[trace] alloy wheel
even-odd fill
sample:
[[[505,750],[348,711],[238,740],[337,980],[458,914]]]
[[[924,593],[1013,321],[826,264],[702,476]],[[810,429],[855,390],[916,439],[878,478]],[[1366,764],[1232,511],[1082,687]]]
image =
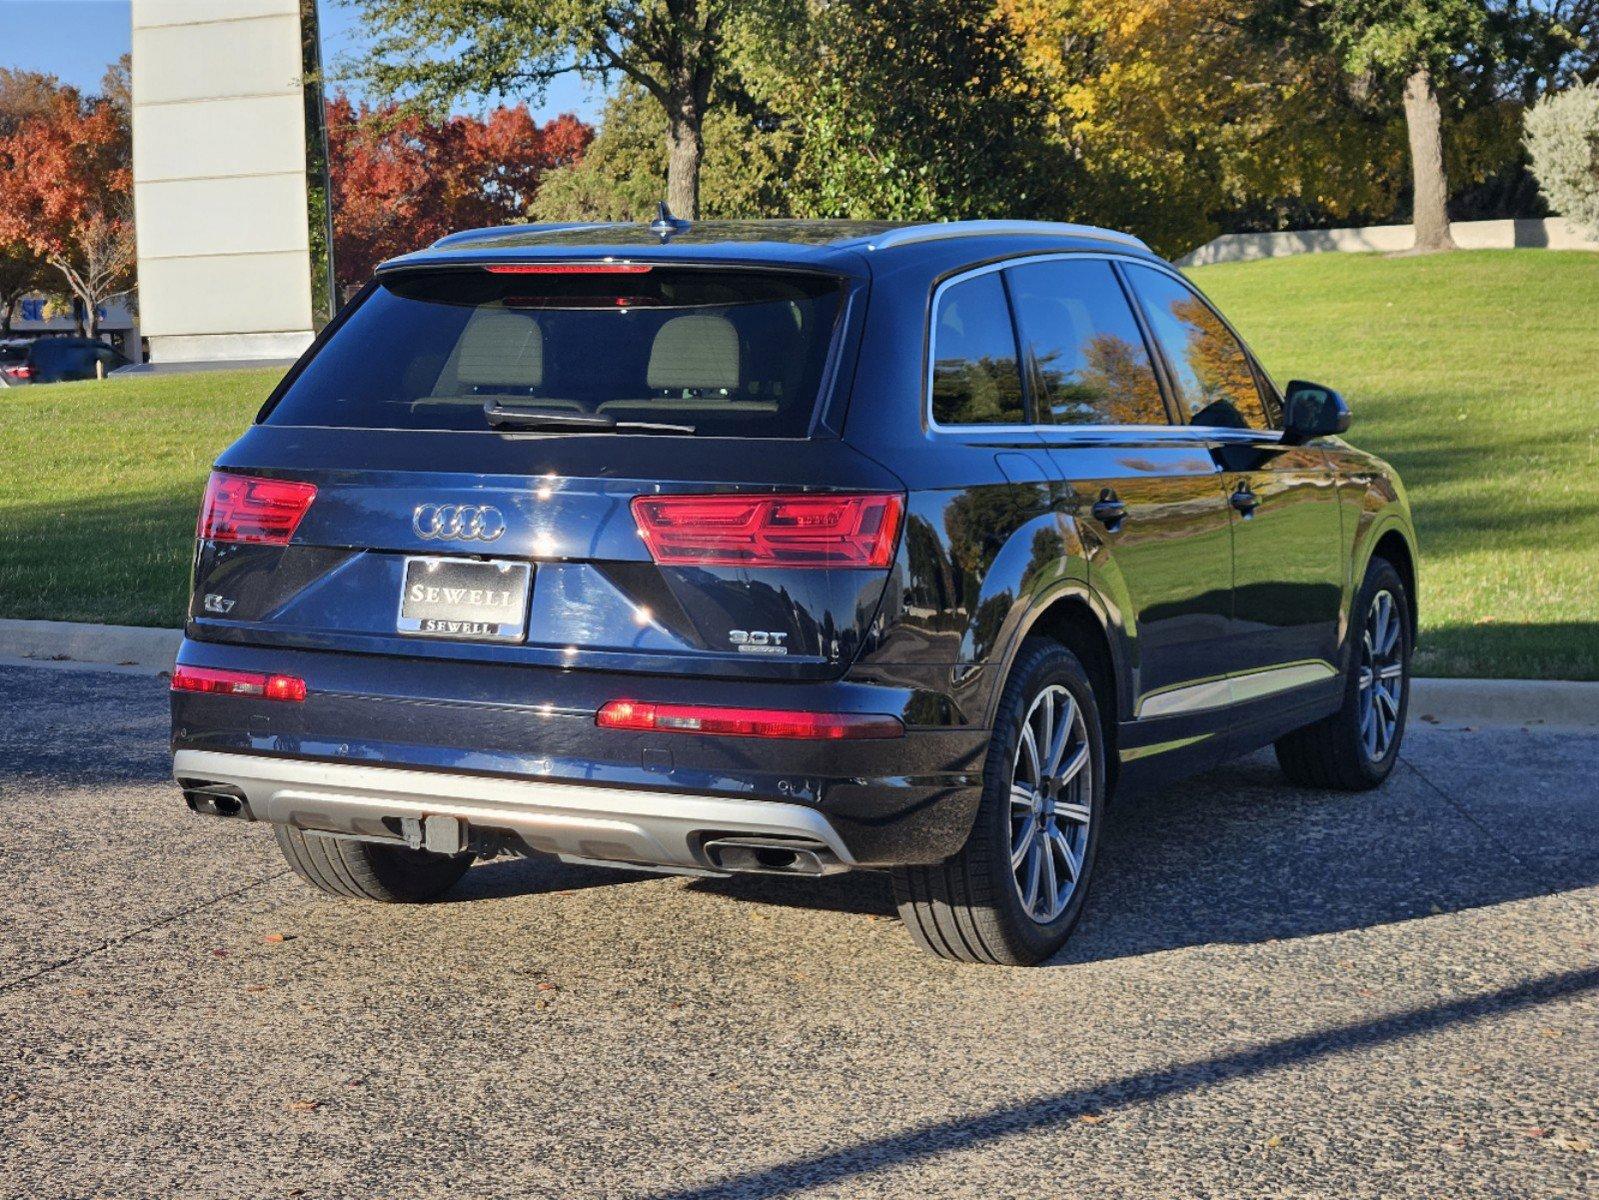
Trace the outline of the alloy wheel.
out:
[[[1010,787],[1011,868],[1016,892],[1028,917],[1044,925],[1058,918],[1068,906],[1080,880],[1089,841],[1093,770],[1086,723],[1078,703],[1064,685],[1047,686],[1032,702],[1022,726]]]
[[[1397,731],[1405,685],[1401,618],[1394,595],[1385,589],[1376,593],[1368,610],[1363,631],[1358,682],[1359,695],[1360,735],[1365,752],[1371,762],[1381,762],[1388,753]]]

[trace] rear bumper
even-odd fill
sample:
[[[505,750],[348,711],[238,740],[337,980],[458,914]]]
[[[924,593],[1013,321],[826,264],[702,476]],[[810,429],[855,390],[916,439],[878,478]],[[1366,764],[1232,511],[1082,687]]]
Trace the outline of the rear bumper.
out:
[[[594,787],[343,763],[328,763],[258,755],[181,750],[174,756],[174,774],[182,788],[233,789],[246,806],[240,815],[303,829],[385,841],[405,840],[405,823],[443,815],[463,824],[463,845],[475,837],[512,839],[525,849],[574,859],[698,871],[719,869],[704,847],[720,838],[766,839],[809,850],[824,870],[848,868],[855,861],[831,824],[820,812],[802,805]]]
[[[880,866],[936,862],[958,851],[969,833],[979,798],[988,733],[961,722],[957,707],[930,690],[848,680],[779,683],[573,670],[224,645],[185,640],[177,657],[180,665],[294,674],[306,680],[309,694],[303,704],[199,693],[172,694],[176,775],[238,785],[257,818],[352,833],[365,796],[389,803],[381,816],[446,815],[440,802],[488,805],[472,826],[506,812],[525,814],[513,832],[525,845],[571,856],[682,867],[706,865],[688,843],[705,830],[811,838],[843,865]],[[594,715],[603,703],[616,698],[795,710],[897,715],[906,725],[904,738],[859,741],[764,740],[597,728]],[[317,812],[346,823],[311,824]],[[610,834],[616,845],[595,853]]]

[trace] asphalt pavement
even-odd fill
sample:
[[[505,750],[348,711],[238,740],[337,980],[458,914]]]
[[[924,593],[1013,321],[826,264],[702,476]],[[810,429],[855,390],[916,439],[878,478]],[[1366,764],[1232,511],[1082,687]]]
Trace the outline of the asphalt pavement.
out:
[[[1037,971],[959,966],[924,957],[899,926],[883,876],[688,881],[521,859],[476,865],[451,903],[397,909],[321,898],[286,871],[267,828],[190,815],[168,778],[164,682],[142,675],[7,666],[0,671],[0,1196],[43,1197],[803,1197],[1592,1197],[1599,1193],[1599,733],[1413,723],[1400,769],[1382,790],[1357,796],[1289,789],[1265,754],[1113,810],[1086,919],[1061,959]]]

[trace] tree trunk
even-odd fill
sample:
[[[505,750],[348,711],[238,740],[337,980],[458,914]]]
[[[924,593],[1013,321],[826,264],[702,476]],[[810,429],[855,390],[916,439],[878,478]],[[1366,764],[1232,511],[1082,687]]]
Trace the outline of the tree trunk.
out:
[[[1443,162],[1440,107],[1429,69],[1419,68],[1406,79],[1403,100],[1413,175],[1413,219],[1416,235],[1414,251],[1422,253],[1455,249],[1447,211],[1448,186]]]
[[[85,323],[87,327],[86,336],[93,339],[98,337],[99,329],[99,317],[97,305],[84,298]]]
[[[702,115],[692,104],[686,104],[670,117],[667,192],[667,203],[674,216],[691,220],[699,218],[700,169],[703,150]]]
[[[0,336],[9,336],[12,331],[12,325],[19,296],[12,296],[7,298],[3,306],[0,310]]]

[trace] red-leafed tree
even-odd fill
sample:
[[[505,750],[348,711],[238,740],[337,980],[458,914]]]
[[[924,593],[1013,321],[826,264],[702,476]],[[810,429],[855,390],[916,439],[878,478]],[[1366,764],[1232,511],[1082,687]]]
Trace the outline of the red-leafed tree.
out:
[[[539,126],[524,106],[497,108],[482,118],[458,115],[439,122],[399,111],[397,107],[357,107],[341,94],[327,102],[327,122],[333,197],[334,257],[340,288],[364,281],[381,260],[425,245],[450,231],[522,220],[546,170],[576,162],[593,138],[593,128],[568,113]]]
[[[35,110],[0,135],[0,176],[6,180],[4,205],[0,205],[0,243],[20,244],[42,258],[62,276],[70,293],[83,304],[87,334],[98,335],[99,306],[131,287],[135,257],[131,197],[130,142],[126,110],[106,99],[85,99],[73,88],[61,87]]]

